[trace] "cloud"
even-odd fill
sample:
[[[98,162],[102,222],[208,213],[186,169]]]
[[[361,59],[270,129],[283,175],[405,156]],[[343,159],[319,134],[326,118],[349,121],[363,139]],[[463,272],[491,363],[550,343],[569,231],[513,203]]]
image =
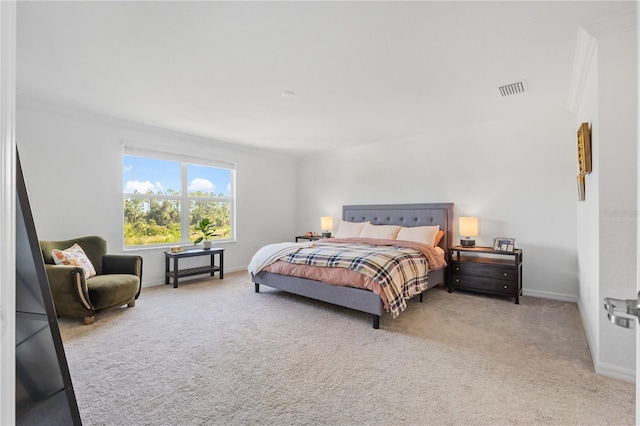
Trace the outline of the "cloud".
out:
[[[187,189],[194,192],[198,191],[207,192],[214,192],[216,187],[210,180],[201,178],[196,178],[191,181]]]
[[[164,189],[161,183],[157,182],[154,184],[149,181],[142,182],[134,180],[135,181],[127,181],[124,189],[125,193],[133,193],[137,191],[139,193],[146,193],[149,191],[153,191],[155,194],[159,191],[163,191]]]

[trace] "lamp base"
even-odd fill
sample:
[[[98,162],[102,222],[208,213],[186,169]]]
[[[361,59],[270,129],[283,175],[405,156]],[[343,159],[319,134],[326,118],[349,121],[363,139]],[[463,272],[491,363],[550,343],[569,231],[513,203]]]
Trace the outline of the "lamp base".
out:
[[[322,237],[325,238],[330,238],[332,234],[330,233],[332,232],[322,232]]]
[[[467,239],[461,239],[460,242],[461,246],[466,247],[471,247],[475,246],[475,240]]]

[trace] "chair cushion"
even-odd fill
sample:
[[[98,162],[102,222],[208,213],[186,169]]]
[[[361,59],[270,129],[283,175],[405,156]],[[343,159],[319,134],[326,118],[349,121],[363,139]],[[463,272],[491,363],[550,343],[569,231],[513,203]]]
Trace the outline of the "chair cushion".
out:
[[[133,301],[137,293],[140,283],[138,276],[127,274],[109,274],[105,275],[97,275],[86,280],[90,301],[96,310],[115,306],[119,306]]]

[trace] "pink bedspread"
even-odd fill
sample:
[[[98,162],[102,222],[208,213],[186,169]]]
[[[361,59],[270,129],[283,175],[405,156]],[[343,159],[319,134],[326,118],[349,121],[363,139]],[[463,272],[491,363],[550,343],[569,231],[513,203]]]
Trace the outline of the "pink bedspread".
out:
[[[320,281],[328,284],[368,289],[379,295],[384,305],[385,310],[389,310],[389,304],[385,293],[377,282],[365,275],[349,269],[294,264],[279,260],[262,269],[265,271],[279,274],[300,277]],[[320,240],[317,244],[328,244],[353,243],[372,244],[386,246],[396,246],[412,248],[419,251],[426,257],[430,270],[442,269],[446,264],[444,255],[433,247],[425,244],[398,240],[387,240],[364,238],[355,238],[341,239],[331,238],[333,239]]]

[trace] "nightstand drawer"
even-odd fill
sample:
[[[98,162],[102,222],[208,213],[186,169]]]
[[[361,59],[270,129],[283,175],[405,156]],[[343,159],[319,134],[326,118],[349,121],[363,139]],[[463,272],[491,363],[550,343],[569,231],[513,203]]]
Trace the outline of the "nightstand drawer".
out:
[[[476,277],[485,277],[489,278],[513,281],[516,273],[515,268],[504,266],[467,262],[452,262],[452,273],[458,275],[472,275]]]
[[[511,252],[494,251],[492,247],[470,247],[456,246],[449,249],[448,254],[449,263],[448,286],[449,292],[458,289],[491,294],[498,296],[505,296],[514,297],[517,305],[522,292],[522,276],[523,254],[522,249],[515,249]]]
[[[451,279],[451,284],[457,288],[463,288],[494,293],[502,293],[511,295],[515,295],[515,282],[511,281],[497,280],[494,278],[489,278],[477,276],[470,276],[453,273]]]

